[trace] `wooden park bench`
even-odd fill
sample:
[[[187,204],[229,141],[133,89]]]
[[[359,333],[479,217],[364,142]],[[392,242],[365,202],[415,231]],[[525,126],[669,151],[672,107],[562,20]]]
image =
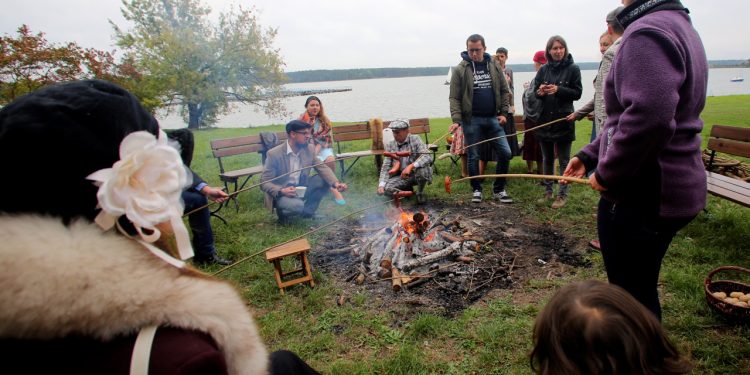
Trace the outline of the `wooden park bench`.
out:
[[[263,154],[267,151],[261,141],[260,135],[250,135],[223,139],[211,140],[210,145],[213,156],[217,159],[220,171],[219,176],[220,180],[224,183],[225,190],[230,193],[242,189],[252,177],[263,172],[263,156],[259,164],[234,169],[230,167],[227,159],[231,158],[236,159],[241,156],[258,153]],[[287,139],[287,135],[284,131],[275,133],[278,141],[283,141]],[[236,208],[240,209],[236,199],[237,198],[233,198]],[[220,210],[224,204],[221,204],[217,210]],[[231,184],[232,190],[229,189]]]
[[[523,115],[516,114],[514,117],[514,121],[515,127],[517,132],[524,131],[525,129]],[[462,169],[458,163],[460,159],[460,155],[451,155],[449,160],[460,170]],[[450,144],[446,144],[446,152],[450,152]]]
[[[342,152],[342,143],[364,140],[372,140],[372,130],[368,122],[364,121],[362,122],[340,125],[336,125],[332,127],[333,139],[336,144],[337,152],[337,157],[340,157],[339,163],[340,175],[342,180],[360,158],[372,156],[378,157],[382,156],[384,150],[380,149],[369,149],[356,151]],[[411,134],[423,134],[428,148],[432,151],[434,162],[437,146],[430,144],[428,136],[430,131],[429,118],[420,118],[418,119],[409,119]],[[378,174],[379,172],[382,158],[377,158],[375,163]],[[347,167],[345,161],[348,157],[354,159]],[[391,121],[383,121],[383,128],[387,128]]]
[[[717,152],[744,157],[750,157],[750,128],[720,125],[713,125],[711,130],[707,148],[711,152],[709,161],[707,167],[707,192],[716,196],[724,198],[750,208],[750,183],[743,180],[729,177],[711,171],[714,165]]]

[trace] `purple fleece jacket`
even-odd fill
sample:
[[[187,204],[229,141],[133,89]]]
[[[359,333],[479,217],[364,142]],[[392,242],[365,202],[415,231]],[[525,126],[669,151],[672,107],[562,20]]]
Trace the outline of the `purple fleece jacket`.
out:
[[[604,97],[608,117],[603,130],[596,140],[582,149],[579,156],[589,170],[595,167],[597,180],[609,190],[602,193],[603,198],[615,202],[638,201],[640,192],[647,191],[659,202],[660,217],[678,218],[695,216],[706,204],[706,177],[701,157],[701,132],[703,123],[699,116],[705,104],[708,74],[708,66],[704,46],[685,11],[659,10],[645,15],[627,26],[619,49],[605,83]]]

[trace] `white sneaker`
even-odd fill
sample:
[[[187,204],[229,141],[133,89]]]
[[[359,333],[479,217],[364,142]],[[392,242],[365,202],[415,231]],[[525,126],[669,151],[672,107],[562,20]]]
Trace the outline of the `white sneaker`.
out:
[[[474,203],[481,203],[482,201],[482,192],[478,190],[475,190],[473,193],[472,200],[470,200]]]
[[[513,203],[513,199],[509,196],[505,190],[493,194],[495,200],[497,200],[501,202],[502,203]]]

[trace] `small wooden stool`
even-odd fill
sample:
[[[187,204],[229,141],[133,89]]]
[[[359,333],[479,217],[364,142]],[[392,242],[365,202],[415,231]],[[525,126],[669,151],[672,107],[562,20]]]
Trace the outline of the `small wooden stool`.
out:
[[[314,287],[314,282],[309,261],[308,262],[307,253],[311,248],[309,242],[305,239],[300,239],[272,248],[266,252],[266,259],[274,264],[275,272],[275,278],[282,295],[285,295],[284,288],[295,284],[307,282],[311,288]],[[281,262],[286,256],[297,256],[302,266],[298,269],[286,273],[282,271]],[[301,272],[304,276],[286,281],[283,281],[283,277]]]

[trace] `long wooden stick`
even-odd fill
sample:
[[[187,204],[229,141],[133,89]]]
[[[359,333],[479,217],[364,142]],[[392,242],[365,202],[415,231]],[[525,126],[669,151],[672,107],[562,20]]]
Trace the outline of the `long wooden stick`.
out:
[[[315,232],[339,222],[348,217],[382,205],[394,201],[391,199],[371,205],[363,209],[350,213],[330,222],[291,239],[282,243],[273,245],[274,246],[269,247],[245,257],[211,274],[215,276],[244,262],[254,257],[264,253],[273,248],[287,244],[307,236]]]
[[[442,136],[430,143],[437,145],[438,142],[449,135],[453,134],[451,132],[447,132]]]
[[[265,181],[260,182],[228,194],[227,199],[230,199],[242,192],[246,191],[259,186],[267,182],[273,181],[278,179],[289,175],[293,173],[307,169],[315,168],[315,167],[330,163],[325,161],[309,166],[300,168],[280,175]],[[216,201],[212,201],[207,204],[190,211],[182,216],[186,217],[194,213],[203,209],[211,206],[217,203]],[[346,156],[342,157],[336,157],[333,162],[340,160],[345,160],[351,158],[358,157],[356,156]]]
[[[501,178],[525,178],[540,179],[561,180],[589,185],[589,179],[571,177],[567,176],[551,175],[523,174],[486,174],[484,175],[480,175],[465,177],[456,180],[451,182],[461,182],[466,180],[482,178],[490,177]]]
[[[465,150],[470,147],[476,146],[480,144],[499,139],[506,138],[519,135],[528,132],[537,130],[540,128],[552,125],[566,119],[566,116],[540,125],[539,125],[529,129],[511,134],[508,134],[483,140],[470,145],[468,145],[458,150],[457,153]]]

